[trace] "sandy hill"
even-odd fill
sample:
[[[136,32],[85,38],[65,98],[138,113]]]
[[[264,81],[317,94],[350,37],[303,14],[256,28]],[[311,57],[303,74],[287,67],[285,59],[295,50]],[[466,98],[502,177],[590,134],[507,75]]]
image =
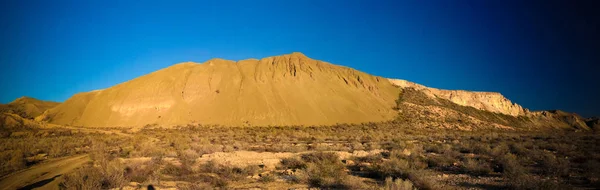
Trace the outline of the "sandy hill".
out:
[[[212,59],[203,63],[181,63],[106,89],[76,94],[65,102],[48,110],[36,118],[37,121],[46,121],[54,124],[95,127],[141,126],[156,124],[164,126],[195,124],[214,124],[234,126],[297,125],[330,125],[338,123],[356,123],[385,121],[394,119],[409,122],[412,126],[423,127],[453,128],[467,130],[482,128],[521,129],[531,130],[546,129],[591,130],[600,131],[599,123],[597,118],[586,119],[576,114],[559,111],[530,111],[511,101],[499,93],[493,92],[476,92],[460,90],[446,90],[428,87],[404,80],[377,77],[349,68],[311,59],[300,53],[294,53],[286,55],[238,61]],[[13,116],[5,115],[4,120],[13,122]],[[44,110],[40,109],[36,112],[28,111],[32,115],[38,115]],[[14,102],[28,102],[23,100]]]
[[[311,59],[300,53],[294,53],[286,55],[238,61],[214,59],[201,63],[181,63],[106,89],[77,94],[62,104],[48,111],[37,119],[57,124],[100,127],[107,126],[141,126],[149,124],[174,125],[182,125],[193,123],[231,125],[326,125],[340,123],[354,123],[383,121],[392,119],[398,114],[392,109],[399,94],[399,89],[393,86],[387,79],[371,75],[349,68]]]
[[[7,113],[14,114],[18,115],[23,118],[28,118],[32,119],[42,114],[43,112],[60,104],[60,103],[48,101],[44,101],[29,97],[21,97],[7,104],[0,104],[0,113]]]

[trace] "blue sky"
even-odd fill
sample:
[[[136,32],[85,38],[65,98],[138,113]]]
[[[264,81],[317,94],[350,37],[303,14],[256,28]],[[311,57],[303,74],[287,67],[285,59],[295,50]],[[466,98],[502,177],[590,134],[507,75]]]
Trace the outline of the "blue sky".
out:
[[[0,62],[1,66],[0,77],[0,102],[6,103],[21,96],[29,96],[45,100],[64,101],[75,93],[110,87],[179,62],[189,61],[202,62],[215,57],[236,60],[285,54],[298,51],[313,58],[347,66],[379,76],[405,79],[437,88],[500,92],[515,102],[534,110],[561,109],[586,115],[600,115],[600,82],[598,78],[599,48],[599,17],[593,2],[546,1],[542,3],[515,1],[462,1],[291,1],[77,1],[38,1],[3,1],[0,10]]]

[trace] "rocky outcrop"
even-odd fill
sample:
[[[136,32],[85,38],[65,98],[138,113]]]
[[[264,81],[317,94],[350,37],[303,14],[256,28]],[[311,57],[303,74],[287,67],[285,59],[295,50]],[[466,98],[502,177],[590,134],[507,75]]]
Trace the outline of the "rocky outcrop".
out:
[[[404,80],[398,79],[388,79],[392,84],[401,88],[412,88],[421,91],[430,97],[445,99],[462,106],[468,106],[487,111],[514,116],[526,115],[529,111],[517,104],[512,102],[499,93],[493,92],[476,92],[460,90],[445,90],[434,88],[432,88]]]
[[[577,114],[567,112],[559,110],[549,110],[547,111],[538,111],[530,112],[529,117],[534,121],[536,125],[538,125],[550,128],[567,128],[579,130],[589,130],[593,129],[591,123],[587,123],[592,120],[584,118]]]
[[[149,124],[157,124],[165,126],[176,125],[186,125],[191,123],[231,125],[328,125],[339,123],[354,123],[384,121],[392,119],[398,114],[392,109],[400,91],[383,78],[370,75],[350,68],[339,66],[309,58],[299,52],[286,55],[237,61],[218,59],[211,59],[201,64],[191,62],[181,63],[106,89],[78,94],[40,116],[38,120],[59,124],[100,127],[109,126],[141,126]]]
[[[593,130],[597,132],[600,132],[600,118],[596,117],[594,117],[586,119],[586,124]]]

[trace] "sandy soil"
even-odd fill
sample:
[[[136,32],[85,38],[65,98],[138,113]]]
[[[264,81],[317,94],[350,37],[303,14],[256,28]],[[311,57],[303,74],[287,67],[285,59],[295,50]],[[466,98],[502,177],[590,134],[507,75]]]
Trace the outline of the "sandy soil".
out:
[[[250,165],[263,165],[267,169],[274,169],[276,165],[280,163],[281,159],[286,158],[297,156],[304,154],[314,152],[310,151],[297,153],[282,152],[282,153],[265,152],[245,151],[235,151],[233,152],[217,152],[210,154],[206,154],[197,159],[197,163],[200,164],[205,163],[209,161],[214,161],[220,164],[235,166],[240,167],[244,167]],[[347,152],[343,151],[328,151],[336,153],[341,159],[346,159],[350,158],[354,156],[359,157],[381,153],[384,150],[374,150],[370,151],[356,151],[352,153]]]

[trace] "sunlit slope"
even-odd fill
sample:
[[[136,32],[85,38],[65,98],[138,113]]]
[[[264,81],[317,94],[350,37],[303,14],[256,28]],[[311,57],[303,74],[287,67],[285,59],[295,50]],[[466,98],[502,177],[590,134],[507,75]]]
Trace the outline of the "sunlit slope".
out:
[[[370,75],[356,70],[311,59],[300,53],[293,53],[287,55],[264,58],[260,60],[252,59],[237,62],[219,59],[213,59],[201,64],[195,63],[181,63],[106,89],[78,94],[43,115],[39,119],[58,124],[62,124],[101,127],[101,126],[140,126],[148,124],[175,125],[183,125],[193,123],[231,125],[326,125],[340,123],[374,122],[392,119],[398,114],[392,109],[400,91],[386,79]]]

